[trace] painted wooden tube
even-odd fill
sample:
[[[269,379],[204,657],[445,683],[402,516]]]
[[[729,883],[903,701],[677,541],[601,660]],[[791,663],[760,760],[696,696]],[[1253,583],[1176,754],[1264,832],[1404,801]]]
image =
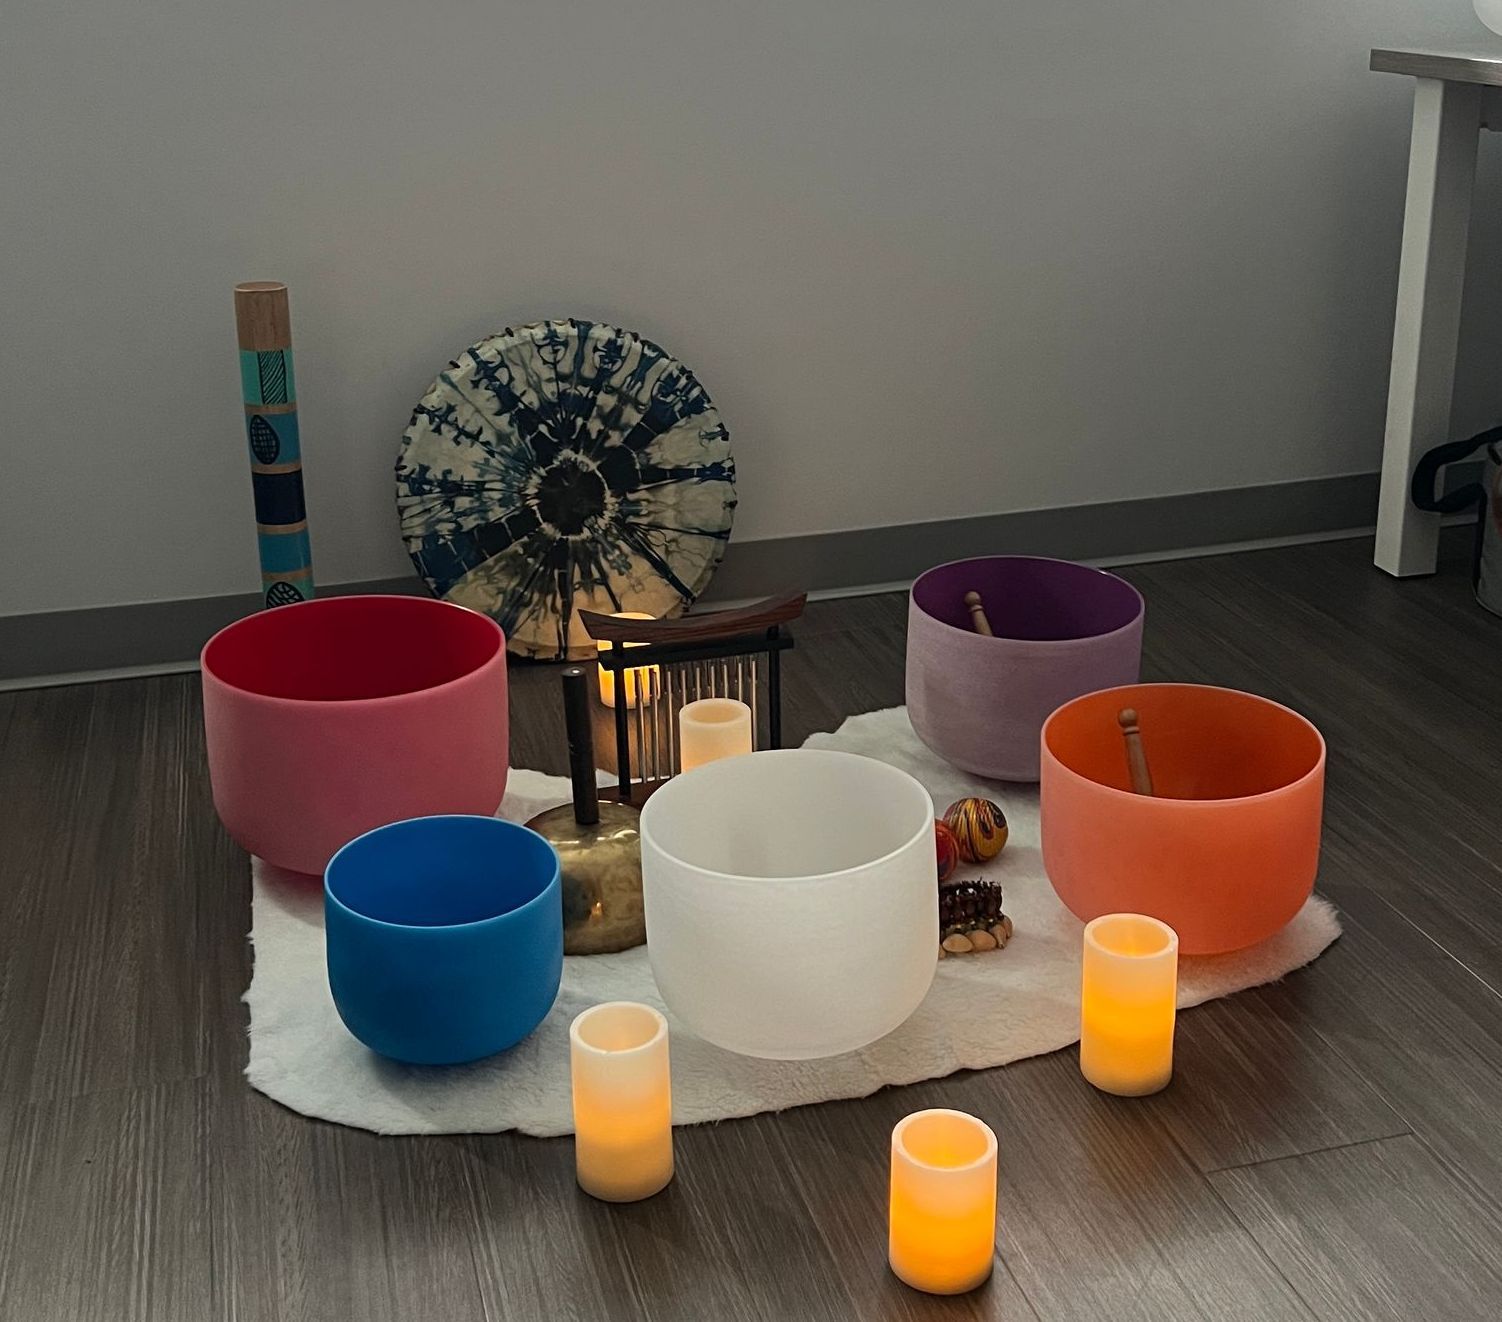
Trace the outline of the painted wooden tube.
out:
[[[248,282],[235,286],[234,296],[244,407],[251,468],[264,601],[267,608],[309,599],[314,593],[311,553],[304,497],[287,286],[279,282]]]

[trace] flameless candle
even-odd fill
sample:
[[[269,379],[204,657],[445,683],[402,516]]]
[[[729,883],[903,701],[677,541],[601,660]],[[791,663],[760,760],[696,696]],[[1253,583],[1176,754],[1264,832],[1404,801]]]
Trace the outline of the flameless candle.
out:
[[[607,1202],[631,1202],[649,1197],[668,1185],[674,1172],[667,1021],[657,1010],[632,1002],[613,1002],[596,1006],[576,1016],[570,1028],[572,1088],[577,1180],[584,1192]]]
[[[623,673],[626,706],[630,708],[636,708],[638,676],[650,688],[650,672],[656,671],[658,666],[627,669]],[[601,702],[608,707],[615,707],[616,674],[603,665],[599,665],[599,689]],[[650,614],[639,612],[615,612],[611,618],[641,620],[654,619]],[[597,643],[597,653],[602,654],[612,650],[614,643],[600,639]],[[624,643],[625,648],[644,646],[644,643]]]
[[[912,1287],[933,1294],[958,1294],[978,1287],[990,1276],[994,1257],[998,1142],[992,1130],[977,1118],[956,1110],[934,1109],[913,1113],[899,1122],[892,1131],[889,1221],[889,1265],[898,1277]]]
[[[751,709],[744,703],[730,698],[708,698],[689,703],[682,707],[679,717],[681,760],[681,770],[686,772],[694,768],[723,758],[751,752],[753,747]]]
[[[1175,1018],[1178,938],[1172,927],[1152,917],[1125,913],[1100,916],[1085,927],[1081,1000],[1081,1068],[1086,1080],[1103,1091],[1122,1096],[1139,1096],[1157,1092],[1167,1085],[1171,1077]]]

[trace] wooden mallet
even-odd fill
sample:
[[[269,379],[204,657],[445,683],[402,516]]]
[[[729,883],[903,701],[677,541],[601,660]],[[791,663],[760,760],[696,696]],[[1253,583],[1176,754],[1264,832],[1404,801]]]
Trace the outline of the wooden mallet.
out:
[[[970,612],[972,628],[976,633],[986,636],[994,636],[985,612],[980,594],[973,590],[966,593],[964,597],[964,602]]]
[[[1126,708],[1119,711],[1118,719],[1123,735],[1133,791],[1138,795],[1154,796],[1153,783],[1142,743],[1136,709]]]

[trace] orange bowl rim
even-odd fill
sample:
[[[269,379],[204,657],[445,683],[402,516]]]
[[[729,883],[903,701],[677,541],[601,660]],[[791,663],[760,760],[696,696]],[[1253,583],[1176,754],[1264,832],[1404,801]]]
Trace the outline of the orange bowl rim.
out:
[[[1258,794],[1205,799],[1188,799],[1157,795],[1151,796],[1157,802],[1180,805],[1187,809],[1214,809],[1222,805],[1254,803],[1293,794],[1308,782],[1324,774],[1327,758],[1327,745],[1322,733],[1315,724],[1296,710],[1265,696],[1226,686],[1170,681],[1125,685],[1081,695],[1060,706],[1044,721],[1040,735],[1042,763],[1050,764],[1072,779],[1106,795],[1135,800],[1147,797],[1096,781],[1066,765],[1052,750],[1049,743],[1049,729],[1060,715],[1075,705],[1106,694],[1136,692],[1146,689],[1189,689],[1234,694],[1288,714],[1304,725],[1314,734],[1319,750],[1315,763],[1307,772],[1294,780]]]

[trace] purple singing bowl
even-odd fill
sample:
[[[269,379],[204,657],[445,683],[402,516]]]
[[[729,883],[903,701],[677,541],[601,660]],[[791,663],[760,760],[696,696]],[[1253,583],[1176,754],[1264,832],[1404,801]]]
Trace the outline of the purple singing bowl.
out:
[[[1038,557],[992,556],[952,562],[924,572],[911,589],[907,641],[906,698],[913,729],[931,749],[958,768],[995,780],[1035,781],[1039,778],[1041,729],[1048,716],[1065,702],[1100,689],[1138,682],[1145,605],[1137,589],[1114,575],[1071,562]],[[980,594],[994,637],[975,633],[964,597],[972,590]]]

